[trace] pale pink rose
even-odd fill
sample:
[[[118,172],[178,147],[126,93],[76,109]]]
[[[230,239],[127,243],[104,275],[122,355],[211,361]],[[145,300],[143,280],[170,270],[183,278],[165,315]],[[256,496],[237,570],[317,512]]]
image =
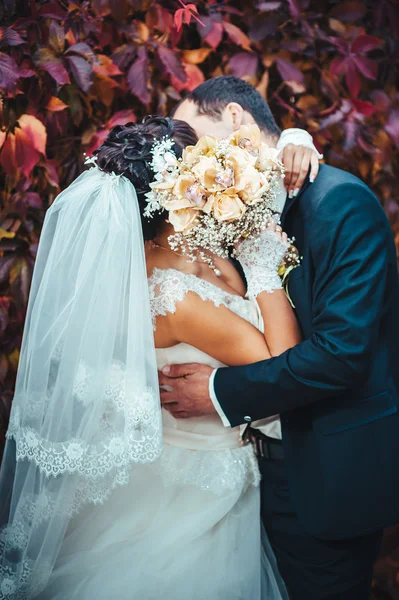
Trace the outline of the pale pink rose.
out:
[[[259,149],[258,159],[256,165],[260,171],[265,171],[270,170],[273,168],[278,167],[278,163],[277,159],[278,155],[278,150],[270,147],[263,143],[262,143]]]
[[[220,222],[231,221],[236,221],[240,219],[246,210],[246,208],[244,204],[236,194],[232,195],[228,195],[225,193],[216,193],[210,196],[204,208],[204,212],[209,214],[212,213],[216,220]]]
[[[170,212],[168,218],[169,222],[171,223],[174,228],[175,232],[180,233],[180,232],[184,233],[190,230],[195,224],[197,218],[199,214],[199,211],[192,208],[183,208],[185,209],[175,210]]]
[[[254,204],[258,202],[262,199],[262,195],[270,188],[265,176],[252,166],[249,166],[241,172],[239,177],[237,178],[235,187],[240,198],[247,204]]]

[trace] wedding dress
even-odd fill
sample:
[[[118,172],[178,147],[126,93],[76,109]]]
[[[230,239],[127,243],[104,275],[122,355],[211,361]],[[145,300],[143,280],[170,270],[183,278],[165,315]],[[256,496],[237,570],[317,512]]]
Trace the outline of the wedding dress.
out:
[[[163,410],[163,455],[154,463],[133,465],[130,483],[117,488],[107,502],[79,515],[71,522],[46,591],[39,596],[41,600],[154,600],[159,597],[169,600],[279,600],[287,597],[270,548],[265,537],[262,544],[258,485],[260,477],[252,445],[243,445],[240,428],[225,428],[217,416],[178,420]],[[175,311],[176,305],[189,291],[198,294],[202,300],[225,306],[258,327],[261,320],[256,303],[228,293],[202,279],[172,269],[164,270],[155,269],[149,280],[151,309],[154,325],[157,316]],[[174,363],[199,362],[216,367],[223,366],[211,357],[185,343],[156,351],[158,368]]]

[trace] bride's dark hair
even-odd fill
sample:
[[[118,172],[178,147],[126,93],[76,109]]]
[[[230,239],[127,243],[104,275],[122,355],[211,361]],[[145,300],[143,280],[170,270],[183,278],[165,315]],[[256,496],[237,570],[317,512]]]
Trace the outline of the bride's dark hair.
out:
[[[95,151],[98,166],[104,171],[110,173],[122,174],[131,180],[137,192],[144,236],[146,240],[153,239],[157,234],[160,224],[164,221],[166,213],[156,213],[151,219],[147,219],[143,214],[146,207],[145,193],[150,190],[150,184],[155,177],[150,165],[152,158],[151,152],[154,142],[160,140],[166,136],[174,141],[173,151],[179,159],[185,146],[196,144],[198,138],[194,130],[186,122],[174,119],[155,116],[145,117],[141,123],[127,123],[126,125],[114,127],[101,147]]]

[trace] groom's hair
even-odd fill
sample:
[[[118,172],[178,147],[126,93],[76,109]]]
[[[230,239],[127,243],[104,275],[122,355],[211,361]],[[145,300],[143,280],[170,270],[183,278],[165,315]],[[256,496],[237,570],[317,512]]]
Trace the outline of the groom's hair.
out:
[[[198,86],[188,94],[185,98],[195,103],[199,114],[208,116],[217,120],[221,115],[226,106],[230,103],[234,102],[242,106],[244,110],[251,114],[258,126],[273,135],[279,136],[281,132],[275,121],[273,116],[267,103],[260,93],[251,85],[243,80],[233,76],[219,76],[208,80]]]

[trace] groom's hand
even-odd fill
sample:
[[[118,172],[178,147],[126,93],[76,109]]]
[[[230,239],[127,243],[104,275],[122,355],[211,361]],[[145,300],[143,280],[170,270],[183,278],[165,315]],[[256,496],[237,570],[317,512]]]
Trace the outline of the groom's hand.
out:
[[[184,365],[175,365],[164,367],[159,374],[159,380],[161,395],[161,402],[164,408],[170,412],[176,418],[184,418],[197,417],[206,415],[217,414],[209,395],[209,379],[213,371],[211,367],[201,364],[186,364]]]

